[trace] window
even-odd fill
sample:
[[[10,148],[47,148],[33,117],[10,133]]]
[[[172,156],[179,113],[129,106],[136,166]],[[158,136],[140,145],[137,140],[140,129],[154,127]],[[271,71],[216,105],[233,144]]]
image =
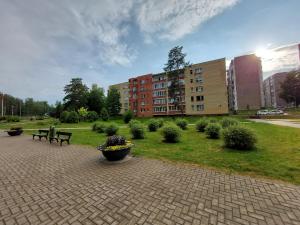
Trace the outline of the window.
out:
[[[196,92],[203,92],[203,86],[199,86],[197,87],[196,88]]]
[[[141,84],[145,84],[146,82],[146,80],[141,80],[140,82]]]
[[[195,106],[193,105],[191,107],[193,112],[195,110]]]
[[[195,92],[194,91],[194,88],[192,86],[191,88],[191,93]]]
[[[190,70],[190,75],[194,74],[193,73],[193,70],[191,68]]]
[[[195,68],[195,74],[201,74],[202,72],[202,68]]]
[[[166,99],[164,98],[158,98],[153,100],[153,104],[166,104]]]
[[[166,91],[154,91],[153,94],[154,97],[165,96],[166,95]]]
[[[201,75],[197,75],[199,76],[196,76],[195,81],[197,83],[203,83],[203,77]]]
[[[154,107],[154,112],[166,112],[167,110],[166,106],[162,106],[158,107]]]
[[[204,96],[196,96],[196,101],[203,101],[204,100]]]
[[[204,109],[204,105],[202,104],[200,104],[196,106],[198,112],[199,111],[203,111]]]
[[[191,96],[191,102],[195,101],[194,100],[194,96]]]
[[[190,79],[190,83],[193,83],[193,79]]]

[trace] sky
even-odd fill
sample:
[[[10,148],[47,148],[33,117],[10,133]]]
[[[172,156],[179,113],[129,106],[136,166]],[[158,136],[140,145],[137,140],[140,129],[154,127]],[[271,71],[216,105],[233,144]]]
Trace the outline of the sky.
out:
[[[106,89],[109,85],[127,81],[129,77],[152,73],[161,72],[167,60],[168,51],[174,46],[182,45],[188,62],[194,63],[226,57],[227,62],[235,56],[256,52],[262,56],[263,62],[264,75],[268,76],[275,71],[281,71],[295,66],[298,62],[297,51],[293,43],[300,43],[299,14],[300,0],[84,0],[25,0],[0,0],[0,91],[22,98],[32,97],[38,100],[46,100],[53,104],[64,97],[63,87],[74,77],[81,77],[89,87],[94,83]],[[278,49],[281,45],[286,47]]]

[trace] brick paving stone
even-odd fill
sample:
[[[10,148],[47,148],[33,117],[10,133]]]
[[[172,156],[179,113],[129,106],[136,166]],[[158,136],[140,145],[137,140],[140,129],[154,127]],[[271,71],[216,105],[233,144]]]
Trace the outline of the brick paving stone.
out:
[[[11,137],[0,135],[0,224],[104,224],[166,224],[261,224],[300,224],[300,187],[293,185],[272,181],[236,175],[230,175],[215,171],[185,164],[173,163],[141,158],[133,158],[125,162],[114,164],[107,163],[99,159],[99,152],[92,148],[73,145],[61,147],[55,144],[50,145],[46,142],[32,141],[29,136]]]

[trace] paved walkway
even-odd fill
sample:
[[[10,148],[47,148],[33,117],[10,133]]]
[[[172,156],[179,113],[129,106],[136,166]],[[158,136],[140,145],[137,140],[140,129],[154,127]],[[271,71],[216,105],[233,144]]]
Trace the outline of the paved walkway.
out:
[[[91,148],[72,145],[60,147],[54,144],[50,146],[47,142],[32,141],[29,136],[11,137],[0,136],[0,224],[125,224],[226,224],[300,224],[300,187],[288,185],[241,176],[232,176],[217,172],[188,165],[177,164],[140,158],[135,158],[119,164],[110,164],[98,158],[99,152]]]
[[[298,122],[296,122],[284,119],[249,119],[252,121],[256,122],[267,123],[275,125],[291,127],[298,128],[300,128],[300,123]]]

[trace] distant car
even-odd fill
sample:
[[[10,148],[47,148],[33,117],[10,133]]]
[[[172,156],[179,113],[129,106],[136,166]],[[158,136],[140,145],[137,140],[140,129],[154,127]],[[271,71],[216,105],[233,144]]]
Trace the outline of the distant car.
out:
[[[256,114],[259,115],[269,115],[269,111],[267,110],[259,110],[259,112],[258,110]]]
[[[270,114],[273,115],[281,115],[285,113],[281,110],[275,109],[274,110],[270,110]]]

